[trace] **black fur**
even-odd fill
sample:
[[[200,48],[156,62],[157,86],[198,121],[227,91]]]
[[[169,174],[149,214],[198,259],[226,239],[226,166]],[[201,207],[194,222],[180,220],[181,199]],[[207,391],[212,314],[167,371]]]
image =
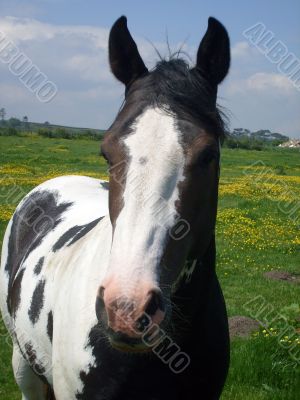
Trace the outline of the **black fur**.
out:
[[[210,82],[202,76],[196,68],[190,69],[189,65],[184,60],[176,58],[168,61],[161,61],[157,64],[155,69],[144,77],[133,82],[126,92],[126,96],[124,104],[119,113],[115,121],[109,130],[109,135],[126,135],[130,134],[132,125],[136,118],[148,107],[158,107],[175,116],[178,121],[188,121],[205,130],[223,141],[226,129],[226,116],[216,104],[216,87],[212,86]]]
[[[41,257],[36,265],[34,269],[34,273],[35,275],[39,275],[42,269],[44,262],[44,257]]]
[[[222,118],[222,114],[216,105],[216,89],[195,69],[190,69],[189,65],[184,60],[175,58],[168,61],[160,61],[149,75],[133,84],[127,95],[128,100],[130,101],[130,96],[138,95],[140,90],[140,95],[149,106],[155,106],[166,111],[175,114],[177,118],[194,122],[221,137],[224,135],[224,123]]]
[[[208,29],[200,44],[197,54],[197,63],[196,68],[214,85],[218,85],[224,79],[228,72],[230,65],[230,41],[226,30],[222,24],[211,16],[208,21]]]
[[[62,235],[57,241],[52,248],[52,251],[55,252],[59,250],[65,246],[65,245],[70,246],[86,235],[86,234],[94,228],[102,218],[98,218],[89,223],[84,225],[79,226],[77,225],[71,228]]]
[[[81,231],[82,227],[77,225],[71,228],[62,235],[53,246],[52,249],[53,252],[56,252],[62,248],[72,239]]]
[[[127,86],[134,80],[142,76],[148,72],[140,55],[139,54],[137,47],[128,30],[126,17],[123,16],[117,20],[110,31],[109,42],[109,57],[111,69],[116,78]]]
[[[10,298],[11,300],[9,304],[10,304],[10,308],[9,310],[12,315],[15,316],[19,306],[21,298],[21,285],[25,269],[21,269],[18,273],[11,288],[10,294]]]
[[[53,337],[53,314],[51,310],[48,314],[47,327],[47,333],[51,343],[52,343]]]
[[[46,281],[44,279],[40,279],[33,293],[29,310],[28,309],[28,314],[31,321],[34,324],[38,321],[40,314],[44,304],[44,293],[45,285]]]
[[[68,245],[69,246],[70,246],[75,243],[93,229],[100,221],[103,217],[99,218],[98,218],[85,225],[81,226],[82,229],[75,235]]]

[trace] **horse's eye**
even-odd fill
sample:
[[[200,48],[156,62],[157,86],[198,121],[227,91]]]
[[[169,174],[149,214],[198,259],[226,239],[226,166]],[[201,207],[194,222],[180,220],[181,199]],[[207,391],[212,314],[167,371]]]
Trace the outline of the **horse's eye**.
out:
[[[217,159],[218,159],[218,153],[214,150],[211,149],[207,149],[203,151],[199,156],[196,163],[199,166],[205,166],[209,165],[212,160]]]

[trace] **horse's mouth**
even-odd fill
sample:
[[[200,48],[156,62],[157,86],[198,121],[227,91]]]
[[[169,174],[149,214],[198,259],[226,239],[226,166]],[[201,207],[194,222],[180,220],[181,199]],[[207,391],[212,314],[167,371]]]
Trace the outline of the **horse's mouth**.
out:
[[[151,351],[151,347],[147,346],[141,341],[137,341],[130,343],[116,341],[112,339],[109,339],[111,346],[115,349],[119,351],[130,353],[144,353],[149,352]]]
[[[122,352],[134,353],[138,353],[151,351],[151,347],[149,346],[143,341],[141,336],[139,337],[131,337],[126,335],[119,332],[114,332],[111,330],[109,330],[108,338],[111,346],[115,349]]]

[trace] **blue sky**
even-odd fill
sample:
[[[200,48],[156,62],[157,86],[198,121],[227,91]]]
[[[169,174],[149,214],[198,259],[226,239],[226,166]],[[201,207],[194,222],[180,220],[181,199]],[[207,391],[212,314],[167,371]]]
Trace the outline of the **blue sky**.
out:
[[[28,115],[29,119],[42,122],[47,120],[54,123],[100,128],[107,128],[113,120],[122,101],[123,88],[110,74],[107,59],[107,38],[111,25],[122,13],[128,17],[128,25],[148,66],[152,67],[157,58],[149,40],[155,44],[163,54],[167,54],[166,31],[172,48],[176,50],[185,40],[185,49],[193,59],[207,25],[207,18],[211,15],[219,19],[226,27],[230,35],[232,48],[232,67],[228,77],[219,90],[219,103],[230,110],[231,126],[256,130],[261,128],[284,133],[292,137],[300,137],[300,92],[291,83],[289,79],[278,71],[277,65],[271,62],[246,40],[243,34],[244,30],[260,22],[287,46],[288,51],[300,58],[300,2],[295,0],[285,1],[262,1],[240,2],[236,1],[154,0],[147,2],[138,1],[60,0],[0,0],[0,29],[58,86],[58,94],[50,103],[43,104],[10,73],[7,65],[0,63],[0,107],[5,106],[10,117]]]

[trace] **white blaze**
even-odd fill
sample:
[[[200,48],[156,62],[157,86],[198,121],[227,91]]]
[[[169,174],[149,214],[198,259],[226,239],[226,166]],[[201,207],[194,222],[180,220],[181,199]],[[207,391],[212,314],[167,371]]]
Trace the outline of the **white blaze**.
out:
[[[132,128],[133,132],[124,140],[129,162],[123,199],[124,205],[117,219],[112,248],[110,267],[110,272],[116,272],[119,280],[124,281],[124,289],[131,281],[134,285],[141,276],[146,280],[156,281],[156,268],[161,258],[168,233],[168,229],[172,227],[178,217],[174,203],[179,199],[178,183],[183,181],[184,154],[180,139],[181,135],[176,126],[175,118],[163,111],[156,108],[146,109],[135,122]]]

